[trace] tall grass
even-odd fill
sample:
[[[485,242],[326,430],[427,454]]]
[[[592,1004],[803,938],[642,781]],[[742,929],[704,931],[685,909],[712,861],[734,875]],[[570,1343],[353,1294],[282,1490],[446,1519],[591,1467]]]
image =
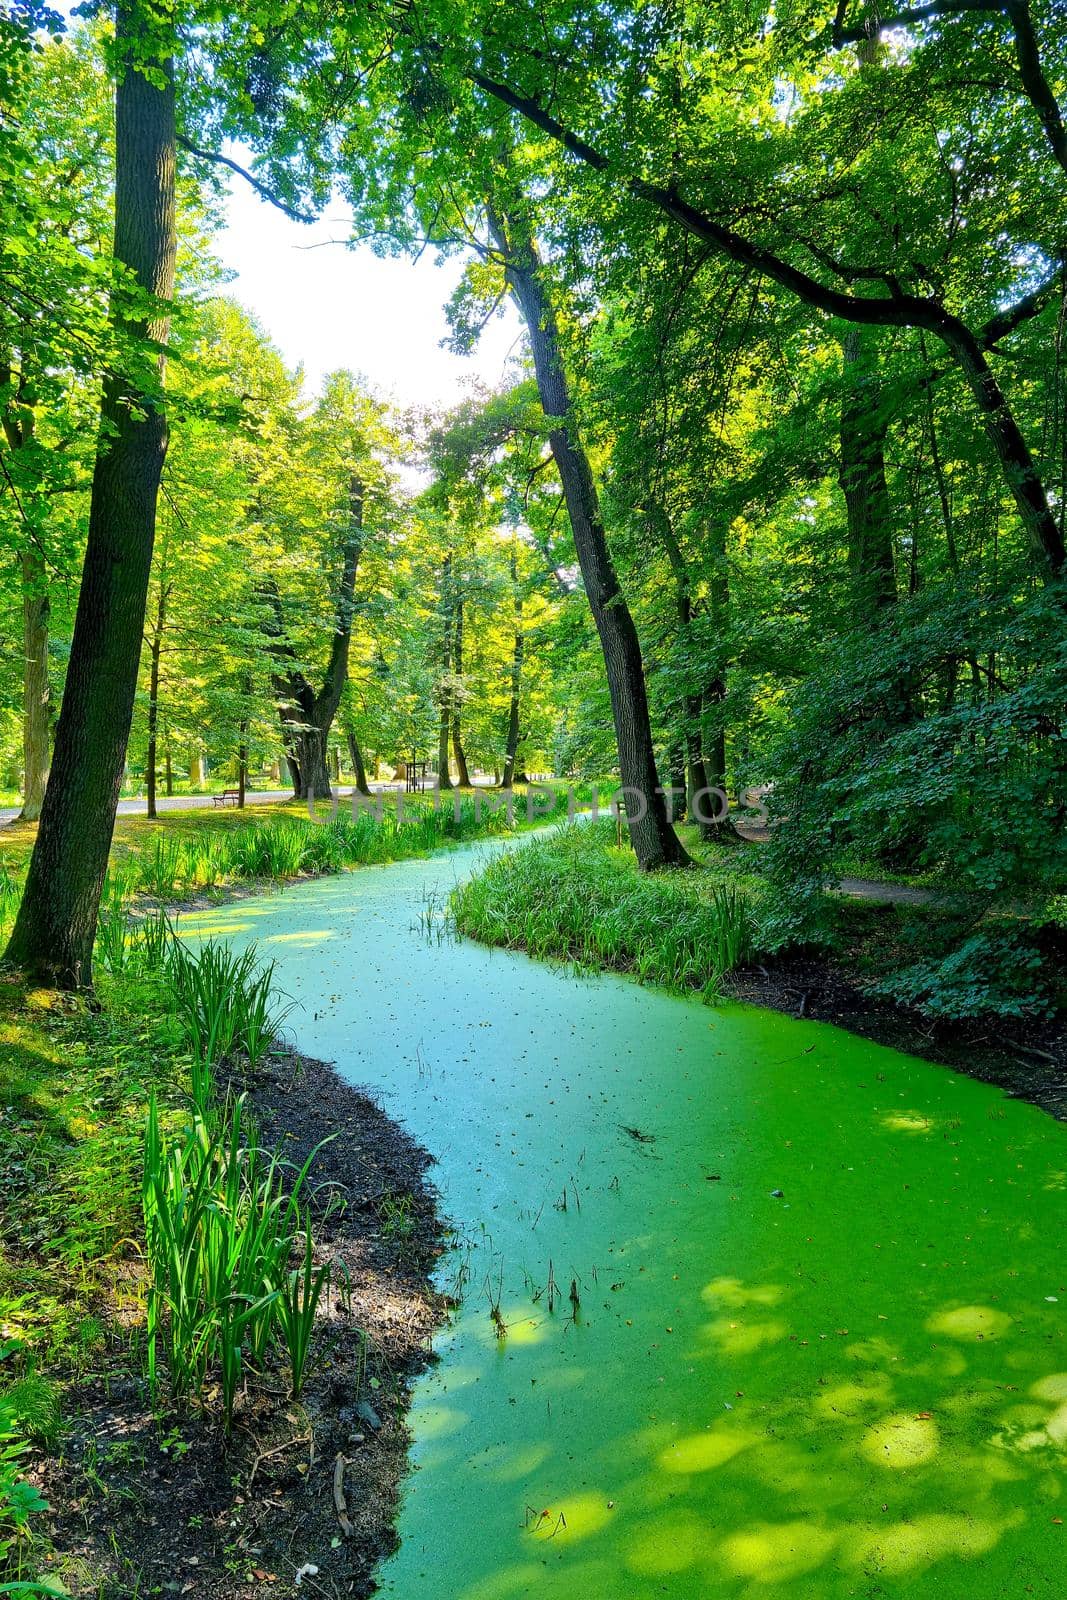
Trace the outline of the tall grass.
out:
[[[383,804],[381,814],[363,809],[352,815],[342,813],[323,821],[292,817],[251,821],[214,832],[206,824],[203,833],[179,839],[157,838],[151,853],[134,864],[130,891],[167,901],[182,892],[244,880],[283,880],[303,873],[330,874],[355,866],[381,863],[416,856],[464,839],[499,836],[514,831],[527,821],[524,798],[518,795],[510,814],[507,807],[493,808],[500,797],[488,791],[476,800],[473,794],[443,799],[439,806],[424,798],[407,799],[400,817],[392,806]],[[531,820],[543,823],[566,813],[568,793],[561,787],[554,790],[554,809]]]
[[[199,1105],[177,1139],[163,1133],[155,1097],[151,1101],[145,1144],[143,1207],[150,1276],[148,1303],[148,1375],[154,1390],[160,1388],[162,1354],[172,1396],[179,1404],[204,1393],[210,1379],[218,1377],[226,1429],[231,1425],[235,1401],[250,1365],[260,1367],[276,1334],[291,1359],[291,1391],[298,1393],[304,1378],[315,1310],[330,1268],[313,1268],[310,1219],[300,1200],[312,1157],[290,1181],[279,1159],[262,1151],[243,1096],[229,1096],[222,1107]],[[289,1271],[296,1238],[305,1243],[305,1272]]]
[[[193,953],[173,937],[163,956],[163,970],[172,993],[195,1067],[209,1068],[236,1050],[242,1051],[253,1068],[258,1066],[272,1038],[276,1035],[291,1007],[274,999],[274,962],[260,967],[255,944],[238,953],[222,942],[208,941]]]
[[[639,980],[697,994],[709,1002],[721,997],[721,978],[749,956],[754,929],[744,895],[697,870],[645,875],[638,872],[631,853],[614,847],[615,826],[589,824],[561,830],[551,839],[534,841],[489,863],[479,875],[454,890],[450,905],[458,929],[484,942],[525,950],[535,957],[554,957],[633,973]]]

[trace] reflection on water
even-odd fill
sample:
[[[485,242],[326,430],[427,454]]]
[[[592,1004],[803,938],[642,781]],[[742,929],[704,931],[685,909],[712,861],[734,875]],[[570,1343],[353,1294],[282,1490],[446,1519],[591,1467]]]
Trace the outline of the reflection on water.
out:
[[[438,1180],[460,1243],[441,1271],[464,1303],[416,1397],[412,1475],[401,1518],[402,1549],[381,1575],[385,1592],[402,1600],[642,1600],[646,1597],[938,1597],[1061,1595],[1067,1575],[1067,1261],[1063,1228],[1067,1130],[982,1086],[821,1026],[736,1007],[717,1013],[611,979],[585,980],[472,944],[428,941],[418,931],[420,907],[483,853],[470,848],[448,858],[373,868],[210,915],[211,933],[262,939],[298,1009],[290,1022],[303,1049],[333,1059],[351,1081],[371,1085],[439,1159]]]

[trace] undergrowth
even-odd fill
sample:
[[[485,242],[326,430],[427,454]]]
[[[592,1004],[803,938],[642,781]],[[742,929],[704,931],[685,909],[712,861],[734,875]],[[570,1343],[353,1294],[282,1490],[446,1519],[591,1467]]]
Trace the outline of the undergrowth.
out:
[[[492,860],[481,873],[452,892],[451,907],[458,930],[488,943],[523,949],[535,957],[555,957],[589,967],[606,967],[631,973],[640,980],[713,1001],[720,997],[723,976],[750,957],[756,930],[747,895],[714,874],[691,870],[640,875],[628,848],[618,848],[614,823],[579,824]]]
[[[218,1411],[227,1430],[238,1394],[264,1369],[287,1368],[289,1393],[298,1396],[313,1357],[313,1329],[330,1267],[318,1261],[304,1192],[307,1178],[262,1148],[243,1096],[216,1093],[215,1070],[223,1060],[246,1072],[260,1062],[287,1013],[269,965],[210,941],[193,952],[177,941],[165,910],[135,916],[115,882],[107,887],[96,953],[98,982],[95,1000],[22,989],[13,978],[0,982],[0,1158],[5,1178],[0,1206],[0,1593],[55,1593],[35,1577],[41,1540],[34,1529],[47,1505],[22,1470],[29,1445],[47,1446],[60,1431],[59,1386],[101,1369],[145,1374],[157,1407],[196,1405]]]

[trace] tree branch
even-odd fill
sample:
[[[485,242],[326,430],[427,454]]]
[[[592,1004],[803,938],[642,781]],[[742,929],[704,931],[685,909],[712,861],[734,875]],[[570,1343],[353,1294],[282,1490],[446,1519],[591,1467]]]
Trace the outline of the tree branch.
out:
[[[246,169],[231,158],[219,152],[208,151],[195,145],[183,135],[179,134],[176,142],[195,158],[225,167],[244,179],[263,199],[294,221],[309,225],[317,220],[315,215],[303,212],[290,205]]]
[[[1039,47],[1028,0],[933,0],[927,4],[906,8],[885,17],[873,10],[863,21],[848,28],[843,25],[847,0],[840,0],[832,29],[834,47],[861,42],[878,36],[883,31],[968,12],[1002,16],[1011,24],[1022,90],[1037,113],[1056,161],[1067,174],[1067,129],[1055,95],[1042,67]]]
[[[929,330],[946,345],[968,383],[1031,543],[1056,575],[1065,564],[1064,541],[1027,444],[1007,400],[985,358],[981,342],[968,326],[935,299],[918,297],[893,288],[887,297],[870,297],[829,287],[769,250],[729,228],[685,201],[675,187],[660,186],[621,172],[618,182],[634,197],[647,202],[732,259],[764,275],[823,313],[860,325],[906,327]],[[534,100],[472,68],[467,72],[470,81],[541,129],[582,162],[603,175],[612,167],[605,155],[562,124]]]

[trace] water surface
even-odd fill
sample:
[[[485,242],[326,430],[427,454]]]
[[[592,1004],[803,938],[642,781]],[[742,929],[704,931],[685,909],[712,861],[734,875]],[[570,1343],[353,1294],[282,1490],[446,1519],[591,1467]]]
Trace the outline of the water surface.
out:
[[[715,1012],[611,977],[583,980],[523,957],[426,935],[452,884],[492,848],[485,845],[319,881],[226,908],[200,924],[236,940],[257,939],[299,1005],[289,1023],[302,1050],[334,1061],[346,1080],[370,1087],[435,1155],[444,1208],[461,1239],[441,1275],[463,1291],[462,1311],[437,1342],[441,1361],[417,1386],[413,1466],[400,1520],[401,1549],[381,1578],[395,1600],[683,1600],[1062,1595],[1067,1574],[1067,1392],[1065,1212],[1067,1129],[987,1087],[824,1026],[738,1006]]]

